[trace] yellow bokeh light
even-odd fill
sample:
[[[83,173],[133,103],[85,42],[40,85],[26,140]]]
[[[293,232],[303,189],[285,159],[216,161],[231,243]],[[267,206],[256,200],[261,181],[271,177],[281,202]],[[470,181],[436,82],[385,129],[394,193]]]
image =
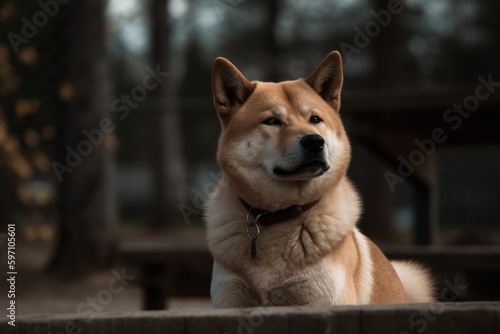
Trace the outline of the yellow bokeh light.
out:
[[[15,108],[17,116],[21,118],[38,111],[40,107],[40,102],[36,99],[30,99],[32,100],[24,99],[20,99],[16,101],[16,103]]]
[[[120,144],[120,142],[118,138],[115,134],[109,134],[105,136],[104,141],[105,147],[110,151],[115,151],[119,148]]]
[[[26,225],[23,230],[24,237],[25,237],[27,241],[35,241],[37,238],[37,231],[36,227],[32,224],[28,224],[30,225]]]
[[[75,90],[73,84],[69,82],[65,82],[61,84],[59,88],[59,96],[62,101],[67,101],[72,100],[75,94]]]
[[[44,223],[39,226],[39,235],[40,239],[47,241],[49,241],[53,240],[54,234],[54,230],[52,226],[48,224]]]
[[[20,100],[16,101],[15,107],[16,113],[18,117],[23,117],[29,114],[30,112],[31,107],[31,103],[26,99],[18,99]]]
[[[8,132],[7,123],[1,119],[0,120],[0,146],[5,142],[8,136]]]
[[[13,15],[15,11],[15,7],[14,4],[9,2],[0,7],[0,22],[4,22],[8,19]]]
[[[20,155],[17,154],[13,155],[9,162],[10,163],[10,167],[18,176],[24,180],[28,180],[32,177],[33,171],[32,167],[31,167],[25,159]]]
[[[52,125],[48,125],[44,127],[41,132],[41,136],[45,141],[49,141],[53,139],[56,131],[54,126]]]
[[[40,152],[38,152],[34,154],[33,159],[33,163],[38,170],[44,172],[48,172],[50,169],[50,162],[46,155]]]
[[[34,199],[36,204],[41,207],[49,205],[53,200],[55,196],[54,191],[51,189],[47,189],[42,191],[37,192]]]
[[[4,64],[9,57],[9,50],[7,46],[2,43],[0,43],[0,63]]]
[[[18,151],[19,145],[17,139],[11,136],[7,136],[7,137],[4,141],[3,148],[6,153],[14,153]]]
[[[28,203],[30,201],[31,197],[31,192],[29,186],[25,184],[22,185],[17,188],[17,196],[20,201],[24,203]]]
[[[19,52],[18,57],[19,61],[24,64],[27,65],[33,65],[38,59],[38,53],[36,49],[33,47],[29,46],[24,48]]]
[[[39,144],[39,134],[33,129],[29,129],[25,131],[24,136],[24,140],[27,145],[31,148],[36,148]]]

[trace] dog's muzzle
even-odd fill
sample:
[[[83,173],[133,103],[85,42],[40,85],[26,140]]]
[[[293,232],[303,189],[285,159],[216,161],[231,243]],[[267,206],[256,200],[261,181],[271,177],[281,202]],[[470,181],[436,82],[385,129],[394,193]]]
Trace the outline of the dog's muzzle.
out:
[[[300,163],[295,166],[286,168],[280,167],[274,168],[273,172],[280,177],[290,177],[302,175],[320,176],[330,168],[329,164],[327,162],[324,151],[325,147],[325,142],[322,136],[315,134],[311,134],[305,135],[300,139],[300,146],[303,152],[302,153],[303,158],[301,159]]]

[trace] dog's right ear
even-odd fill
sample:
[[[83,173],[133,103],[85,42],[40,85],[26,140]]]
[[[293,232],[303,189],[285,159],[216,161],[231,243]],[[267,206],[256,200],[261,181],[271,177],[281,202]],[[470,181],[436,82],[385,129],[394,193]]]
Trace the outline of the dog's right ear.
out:
[[[212,88],[215,107],[221,119],[224,121],[229,117],[231,111],[235,110],[242,106],[254,90],[255,84],[249,82],[246,78],[231,62],[224,58],[218,57],[214,62],[212,74]]]

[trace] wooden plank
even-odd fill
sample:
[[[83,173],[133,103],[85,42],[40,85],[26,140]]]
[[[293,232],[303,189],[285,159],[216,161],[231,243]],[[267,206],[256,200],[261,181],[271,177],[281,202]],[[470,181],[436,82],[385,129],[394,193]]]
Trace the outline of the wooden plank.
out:
[[[500,247],[496,246],[382,246],[381,249],[388,258],[395,259],[412,259],[426,264],[441,270],[442,269],[473,270],[496,271],[500,271]]]
[[[0,333],[26,333],[39,334],[68,332],[68,327],[72,328],[71,332],[94,333],[167,333],[171,334],[212,333],[309,333],[311,328],[326,333],[348,332],[353,334],[419,333],[435,334],[440,333],[478,333],[491,334],[498,333],[500,314],[500,302],[470,302],[466,303],[440,303],[393,305],[372,305],[313,307],[308,306],[296,307],[261,307],[257,308],[206,310],[198,309],[177,310],[150,312],[129,312],[97,313],[89,322],[86,314],[40,315],[18,316],[15,329],[7,323],[8,319],[0,319]]]
[[[211,265],[213,261],[212,257],[207,248],[191,249],[179,249],[167,247],[161,248],[137,247],[128,247],[126,248],[121,248],[119,252],[119,260],[126,264],[158,264],[162,263],[167,264],[174,264],[193,263],[202,264],[206,263]]]
[[[427,113],[443,113],[447,108],[452,108],[454,103],[461,104],[467,96],[474,96],[476,86],[458,88],[425,90],[382,90],[360,91],[346,91],[342,93],[342,112],[352,114],[368,114],[385,113],[402,114],[415,113],[421,116]],[[488,98],[480,101],[481,111],[486,112],[492,112],[499,111],[500,101],[500,92],[493,92]]]
[[[435,265],[440,268],[491,270],[495,271],[500,270],[500,246],[393,246],[385,245],[380,247],[388,258],[399,259],[412,259]],[[195,249],[191,250],[187,249],[181,250],[168,248],[168,247],[162,249],[158,248],[152,249],[141,247],[128,247],[120,250],[120,259],[123,263],[133,265],[153,264],[180,265],[185,265],[192,264],[197,266],[204,265],[197,268],[207,268],[212,266],[213,259],[208,249]]]

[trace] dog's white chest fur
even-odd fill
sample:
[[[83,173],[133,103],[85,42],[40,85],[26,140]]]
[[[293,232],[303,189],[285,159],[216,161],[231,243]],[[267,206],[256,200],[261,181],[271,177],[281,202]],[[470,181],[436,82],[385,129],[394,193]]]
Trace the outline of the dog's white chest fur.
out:
[[[351,196],[344,196],[333,205],[327,202],[318,204],[315,210],[324,206],[334,207],[338,206],[351,209],[335,210],[319,215],[315,214],[305,215],[293,221],[271,226],[262,227],[256,242],[257,256],[253,259],[250,252],[250,241],[245,232],[245,221],[246,211],[233,194],[226,188],[221,188],[212,195],[207,206],[207,222],[210,227],[208,233],[209,248],[214,256],[214,267],[211,291],[213,304],[217,307],[239,307],[265,305],[331,305],[352,302],[366,302],[358,300],[353,293],[352,278],[347,277],[345,263],[330,256],[333,248],[355,230],[355,225],[359,212],[356,205],[357,198],[353,192]],[[356,240],[360,234],[356,232]],[[345,187],[350,187],[346,182]]]
[[[215,262],[211,289],[214,307],[244,307],[264,305],[332,305],[341,303],[341,298],[345,295],[346,281],[345,271],[340,265],[336,266],[329,261],[324,260],[296,273],[292,276],[284,279],[281,274],[270,268],[254,271],[251,276],[249,281],[227,270]],[[232,297],[236,295],[240,297],[236,300]]]

